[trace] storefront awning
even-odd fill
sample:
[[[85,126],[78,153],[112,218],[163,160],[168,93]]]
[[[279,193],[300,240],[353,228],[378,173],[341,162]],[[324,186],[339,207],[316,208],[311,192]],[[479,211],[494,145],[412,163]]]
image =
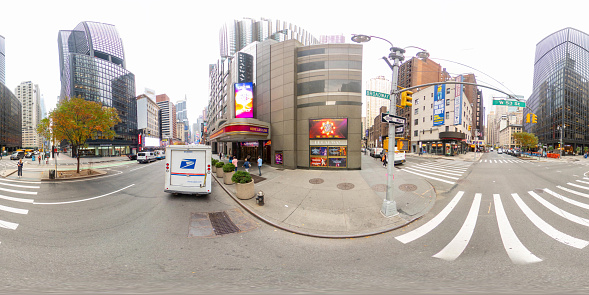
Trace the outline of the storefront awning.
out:
[[[255,120],[259,122],[254,123],[246,122],[228,122],[220,126],[219,129],[210,135],[209,139],[215,141],[226,141],[224,142],[233,141],[237,142],[246,141],[251,141],[264,140],[269,139],[270,129],[269,123]]]

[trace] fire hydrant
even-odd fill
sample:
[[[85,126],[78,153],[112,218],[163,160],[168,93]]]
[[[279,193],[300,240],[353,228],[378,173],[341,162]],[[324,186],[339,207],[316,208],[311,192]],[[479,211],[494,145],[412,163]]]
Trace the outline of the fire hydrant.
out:
[[[264,204],[264,195],[263,191],[259,191],[257,194],[256,198],[256,202],[259,206],[263,206]]]

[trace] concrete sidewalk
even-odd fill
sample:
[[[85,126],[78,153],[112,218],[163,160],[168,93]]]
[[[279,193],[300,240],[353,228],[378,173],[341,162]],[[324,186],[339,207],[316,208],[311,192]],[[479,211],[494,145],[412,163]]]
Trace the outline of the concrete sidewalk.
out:
[[[263,191],[265,198],[265,206],[256,205],[255,198],[247,200],[234,199],[243,205],[246,209],[272,225],[294,232],[312,236],[341,238],[367,236],[400,228],[419,218],[429,211],[436,199],[436,194],[431,184],[420,177],[394,169],[394,189],[393,196],[400,214],[392,217],[385,217],[380,211],[386,192],[386,169],[379,160],[362,154],[362,170],[287,170],[264,165],[262,171],[262,178],[255,183],[255,192]],[[224,185],[222,179],[218,179],[218,183],[230,194],[235,195],[235,185]],[[257,169],[253,166],[252,174],[257,175]],[[241,162],[238,170],[243,170]]]

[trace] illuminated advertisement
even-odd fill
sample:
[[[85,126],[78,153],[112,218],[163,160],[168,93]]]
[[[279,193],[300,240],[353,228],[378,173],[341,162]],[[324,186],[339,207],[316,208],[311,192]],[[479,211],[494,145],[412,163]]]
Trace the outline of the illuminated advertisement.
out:
[[[346,163],[347,159],[345,158],[329,158],[329,166],[332,167],[339,167],[344,168],[346,167]]]
[[[159,138],[151,137],[144,137],[144,146],[147,147],[159,147],[160,145],[160,140]]]
[[[312,147],[311,150],[311,155],[314,156],[327,156],[327,147]]]
[[[445,95],[446,89],[445,84],[435,86],[434,98],[434,102],[433,109],[434,107],[433,120],[433,126],[437,126],[444,125],[445,117]]]
[[[313,119],[309,120],[309,139],[324,138],[329,139],[327,138],[343,139],[347,138],[348,129],[347,126],[347,118],[341,119]]]
[[[253,118],[253,82],[248,82],[246,83],[238,83],[234,84],[235,96],[235,118]]]
[[[327,167],[327,157],[310,157],[310,163],[311,167]]]
[[[283,153],[281,152],[276,152],[275,155],[275,164],[282,165],[283,163]]]
[[[346,153],[347,147],[329,147],[329,156],[346,156]]]

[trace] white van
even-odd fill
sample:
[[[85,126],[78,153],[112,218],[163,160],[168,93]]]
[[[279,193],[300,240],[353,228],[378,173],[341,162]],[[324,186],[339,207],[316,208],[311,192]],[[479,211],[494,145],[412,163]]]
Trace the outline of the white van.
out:
[[[165,175],[165,181],[164,192],[179,194],[211,194],[211,169],[212,153],[211,146],[203,145],[173,145],[166,147],[165,162],[166,160]]]
[[[142,151],[137,154],[137,161],[140,163],[146,163],[154,161],[156,161],[156,157],[154,152],[150,151]]]

